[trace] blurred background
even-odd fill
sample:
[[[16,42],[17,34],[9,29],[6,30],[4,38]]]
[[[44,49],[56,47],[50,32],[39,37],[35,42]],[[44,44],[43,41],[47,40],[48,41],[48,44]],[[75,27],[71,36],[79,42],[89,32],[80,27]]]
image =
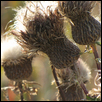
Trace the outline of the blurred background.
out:
[[[51,83],[54,79],[52,73],[49,60],[47,56],[42,56],[44,55],[40,56],[39,56],[33,59],[32,66],[33,66],[33,70],[32,74],[29,79],[30,80],[36,81],[37,83],[41,84],[41,86],[35,85],[36,88],[40,88],[38,90],[38,94],[34,96],[31,96],[31,99],[34,101],[52,101],[56,100],[56,95],[57,91],[56,86],[55,84],[52,85]],[[24,6],[24,1],[1,1],[1,35],[7,31],[8,29],[9,31],[9,26],[13,24],[14,23],[9,21],[14,18],[16,12],[11,9],[16,8],[19,6]],[[97,86],[94,85],[94,80],[93,80],[96,74],[96,63],[94,59],[94,56],[95,55],[86,53],[87,54],[84,54],[80,57],[86,62],[90,68],[92,73],[92,77],[90,81],[86,86],[89,91],[91,89]],[[101,1],[95,1],[96,3],[96,5],[92,11],[92,15],[98,20],[101,22]],[[1,66],[1,87],[12,86],[12,84],[11,82],[5,75],[3,68]],[[64,27],[65,25],[65,31],[66,35],[68,38],[69,39],[75,43],[72,38],[71,35],[71,28],[68,22],[65,22]],[[15,101],[19,100],[19,96],[17,96],[10,90],[8,90],[9,97],[11,101]],[[82,52],[84,52],[85,48],[85,46],[77,44]],[[97,48],[98,52],[100,58],[101,56],[101,47],[97,45]],[[4,93],[2,91],[1,94],[1,101],[5,101]],[[25,100],[29,100],[29,99],[28,95],[25,94],[24,96]],[[101,41],[101,39],[98,40]]]

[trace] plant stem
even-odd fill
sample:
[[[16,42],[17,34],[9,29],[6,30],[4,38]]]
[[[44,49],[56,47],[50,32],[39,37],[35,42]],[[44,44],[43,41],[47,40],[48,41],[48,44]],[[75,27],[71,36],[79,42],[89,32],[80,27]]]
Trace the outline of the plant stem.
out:
[[[20,97],[21,101],[25,101],[23,99],[23,94],[22,85],[22,81],[18,83],[18,85],[20,92]]]
[[[83,90],[86,96],[88,93],[88,91],[85,86],[84,83],[81,82],[80,85]]]
[[[94,59],[99,58],[98,52],[97,51],[96,46],[97,45],[93,44],[91,46],[93,53],[95,57],[96,58]],[[98,71],[99,75],[100,78],[101,76],[101,64],[99,62],[98,64],[96,60],[97,69],[100,71]]]
[[[56,74],[55,69],[53,66],[53,64],[51,67],[54,78],[58,87],[60,95],[61,95],[63,101],[66,101],[64,94],[64,93],[61,87],[59,87],[60,85]]]

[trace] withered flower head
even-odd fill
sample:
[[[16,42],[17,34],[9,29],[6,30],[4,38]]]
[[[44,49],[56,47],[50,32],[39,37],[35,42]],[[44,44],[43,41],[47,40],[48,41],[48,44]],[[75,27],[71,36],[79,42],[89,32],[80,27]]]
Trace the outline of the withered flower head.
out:
[[[82,15],[86,15],[90,14],[91,10],[93,7],[94,6],[92,1],[60,1],[58,2],[59,8],[59,9],[62,13],[73,21],[74,20],[81,19],[79,18],[83,18],[85,17]]]
[[[94,44],[98,39],[99,41],[99,39],[101,35],[101,23],[95,19],[95,18],[91,16],[91,10],[94,6],[93,7],[94,3],[93,1],[59,1],[59,9],[66,17],[70,18],[73,23],[72,25],[71,23],[72,29],[72,36],[75,42],[82,45],[89,45]]]
[[[91,72],[88,66],[83,60],[79,58],[75,64],[74,62],[74,65],[65,69],[56,69],[57,74],[59,79],[60,84],[62,84],[62,86],[68,84],[66,85],[70,86],[79,82],[80,83],[81,82],[85,83],[89,81],[91,77]]]
[[[80,86],[81,81],[83,83],[85,83],[89,81],[91,77],[91,73],[89,68],[83,60],[79,58],[78,60],[74,65],[74,66],[66,68],[67,69],[56,69],[56,71],[60,85],[59,87],[61,87],[65,94],[66,100],[69,101],[76,101],[74,100],[78,101],[81,100],[85,98],[82,90]],[[62,101],[62,98],[59,92],[58,92],[57,96],[57,100]]]
[[[15,24],[14,24],[16,29],[14,30],[12,30],[12,34],[16,36],[18,39],[18,43],[27,51],[33,51],[33,53],[37,51],[41,51],[47,54],[52,63],[55,67],[59,69],[62,68],[67,68],[68,66],[72,66],[75,61],[79,58],[80,49],[70,41],[66,38],[65,33],[64,35],[63,20],[64,20],[60,13],[59,13],[57,9],[58,3],[52,1],[51,4],[46,4],[46,1],[42,2],[32,2],[26,3],[25,7],[18,10],[17,9],[17,14],[15,18]],[[45,4],[47,5],[45,7],[44,4]]]
[[[3,67],[5,72],[5,76],[6,75],[8,79],[15,81],[19,81],[27,79],[31,74],[32,73],[31,58],[32,60],[31,56],[30,59],[27,54],[23,54],[22,52],[22,48],[21,47],[16,41],[14,38],[15,37],[9,36],[11,37],[6,37],[6,38],[2,40],[1,47],[1,64]]]

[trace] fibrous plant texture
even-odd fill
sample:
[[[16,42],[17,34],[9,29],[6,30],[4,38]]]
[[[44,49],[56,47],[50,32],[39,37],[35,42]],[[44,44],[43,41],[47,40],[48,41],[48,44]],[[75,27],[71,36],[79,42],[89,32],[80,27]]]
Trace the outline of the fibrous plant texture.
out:
[[[91,77],[91,72],[89,68],[83,60],[79,58],[78,60],[74,65],[74,66],[64,69],[56,69],[56,71],[59,81],[60,85],[59,88],[60,86],[63,90],[65,95],[66,100],[69,101],[79,101],[85,99],[85,97],[81,87],[80,88],[80,83],[85,83],[89,81]],[[63,100],[59,92],[57,94],[57,100],[61,101]]]
[[[92,8],[91,3],[92,5],[92,2],[84,1],[67,1],[59,2],[59,6],[58,4],[58,0],[57,2],[50,1],[52,2],[44,1],[39,2],[32,1],[28,1],[30,2],[24,2],[26,3],[24,7],[22,7],[15,9],[16,12],[14,25],[12,25],[10,31],[15,37],[18,45],[14,48],[9,48],[11,49],[20,48],[20,50],[17,52],[19,56],[11,56],[10,59],[6,57],[8,59],[4,60],[2,65],[4,68],[7,77],[12,80],[17,81],[19,81],[20,85],[22,85],[21,80],[23,80],[27,78],[31,75],[32,70],[31,63],[32,57],[38,52],[42,52],[46,54],[49,58],[52,66],[53,74],[56,78],[55,81],[58,77],[58,83],[61,83],[60,84],[56,86],[59,88],[58,93],[58,100],[63,101],[79,101],[85,98],[84,95],[81,85],[84,85],[91,77],[90,73],[91,73],[87,65],[79,58],[80,56],[80,49],[68,39],[65,35],[63,23],[64,23],[64,17],[62,13],[69,18],[70,18],[73,23],[72,26],[72,32],[73,38],[77,43],[85,45],[89,45],[98,40],[100,36],[100,27],[100,23],[95,20],[89,13]],[[93,23],[94,21],[97,25],[92,25]],[[98,29],[95,32],[92,29]],[[23,52],[22,52],[21,50],[23,48]],[[99,29],[96,28],[99,26]],[[21,92],[23,93],[22,89]],[[24,55],[24,52],[26,52]],[[92,22],[90,21],[93,20]],[[94,35],[93,32],[95,33]]]
[[[52,65],[59,69],[66,68],[73,65],[74,62],[76,62],[80,55],[80,49],[70,41],[67,39],[64,33],[63,22],[64,19],[58,11],[56,7],[58,6],[55,6],[59,3],[53,1],[51,5],[47,5],[44,9],[44,6],[42,6],[45,2],[30,2],[26,4],[24,8],[21,8],[17,10],[17,14],[15,18],[15,23],[14,25],[15,29],[10,32],[18,38],[17,40],[18,42],[26,51],[31,52],[41,51],[47,54],[50,60]],[[42,5],[40,4],[42,3]]]
[[[91,11],[94,6],[94,5],[93,1],[59,1],[59,9],[64,15],[70,19],[72,19],[70,20],[74,23],[71,23],[72,27],[72,36],[75,42],[82,45],[89,45],[94,44],[98,39],[99,41],[99,39],[101,35],[101,23],[98,21],[92,16],[91,15]]]
[[[11,37],[6,37],[6,38],[2,40],[1,47],[1,63],[4,69],[5,73],[5,75],[6,75],[8,79],[15,81],[18,81],[16,82],[21,81],[26,79],[31,75],[32,71],[32,67],[31,63],[32,59],[30,56],[29,58],[27,54],[23,54],[22,51],[22,49],[20,45],[18,44],[14,38],[15,37],[9,36]]]

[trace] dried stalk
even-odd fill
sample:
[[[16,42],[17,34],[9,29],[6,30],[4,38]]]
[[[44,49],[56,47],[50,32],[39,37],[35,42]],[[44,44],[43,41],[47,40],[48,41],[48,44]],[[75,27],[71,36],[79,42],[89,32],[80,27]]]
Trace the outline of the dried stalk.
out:
[[[99,58],[98,52],[97,51],[96,46],[97,45],[93,44],[91,46],[93,53],[95,57],[96,58],[94,59]],[[99,71],[98,72],[100,78],[101,76],[101,66],[99,62],[98,64],[96,60],[95,59],[97,67],[97,68]],[[101,81],[101,80],[100,79],[100,81]]]
[[[97,53],[96,45],[94,44],[92,45],[91,46],[92,50],[95,57],[96,58],[94,59],[99,58],[98,51]],[[96,62],[97,68],[98,70],[102,70],[101,69],[100,63],[97,63],[97,60]]]
[[[64,94],[64,93],[61,87],[59,87],[60,85],[56,74],[54,66],[52,65],[51,67],[54,78],[56,83],[58,87],[58,89],[63,101],[66,101]]]
[[[84,84],[85,83],[80,83],[80,85],[83,90],[86,96],[88,93],[88,91]]]
[[[18,84],[18,87],[20,91],[20,97],[21,101],[24,101],[23,92],[22,86],[22,82],[21,80]]]

